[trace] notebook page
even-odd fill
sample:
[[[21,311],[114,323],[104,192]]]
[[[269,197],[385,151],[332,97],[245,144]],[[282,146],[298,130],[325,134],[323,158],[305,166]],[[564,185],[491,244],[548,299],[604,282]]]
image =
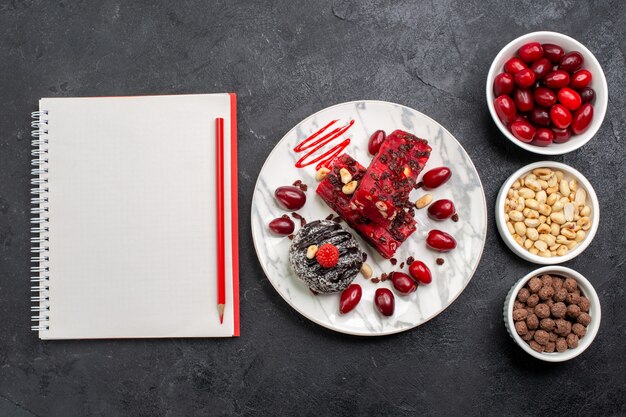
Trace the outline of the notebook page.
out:
[[[227,306],[223,324],[219,325],[216,288],[215,117],[225,117],[226,161],[230,160],[230,103],[228,94],[204,95],[63,99],[42,99],[39,106],[49,112],[49,204],[50,330],[39,333],[42,338],[97,338],[233,336],[232,288],[232,266],[227,261]],[[227,170],[226,221],[227,242],[231,240],[230,219],[230,177]]]

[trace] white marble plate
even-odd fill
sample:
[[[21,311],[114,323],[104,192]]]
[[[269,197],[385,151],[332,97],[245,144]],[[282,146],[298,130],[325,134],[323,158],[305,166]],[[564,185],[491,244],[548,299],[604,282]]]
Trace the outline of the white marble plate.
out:
[[[266,275],[279,294],[296,310],[309,319],[332,330],[355,335],[384,335],[404,331],[420,325],[440,313],[457,298],[469,282],[480,260],[486,236],[487,218],[485,195],[477,172],[465,150],[450,133],[435,121],[413,109],[393,103],[378,101],[354,101],[333,106],[320,111],[302,121],[284,136],[269,155],[258,177],[252,203],[252,235],[258,257]],[[375,289],[382,286],[392,288],[390,280],[376,284],[366,280],[359,274],[354,281],[363,287],[363,296],[358,306],[346,315],[338,314],[339,294],[313,295],[292,271],[288,261],[288,249],[291,241],[286,237],[277,237],[268,230],[268,222],[286,213],[276,204],[273,194],[277,187],[291,184],[298,178],[308,185],[307,204],[297,211],[309,221],[325,218],[333,212],[315,193],[316,186],[314,165],[299,169],[294,164],[302,155],[294,152],[294,147],[307,137],[335,119],[339,119],[338,125],[345,125],[352,119],[356,123],[342,136],[351,138],[351,143],[345,151],[367,167],[372,159],[366,149],[369,137],[376,129],[384,129],[388,134],[397,129],[402,129],[428,140],[433,150],[424,172],[431,168],[444,165],[452,169],[453,174],[449,182],[435,190],[429,191],[435,199],[450,198],[456,204],[459,221],[432,221],[428,217],[425,209],[415,211],[419,229],[396,251],[397,267],[393,266],[353,232],[368,255],[367,263],[373,267],[375,276],[398,269],[400,263],[410,256],[423,261],[431,268],[434,282],[427,286],[419,286],[417,291],[407,296],[396,295],[395,314],[391,317],[382,317],[374,307],[373,298]],[[429,249],[425,245],[426,232],[435,228],[448,232],[457,239],[457,249],[442,255]],[[422,189],[412,191],[411,202],[426,192]],[[442,266],[435,263],[438,256],[446,260]],[[296,233],[300,224],[296,220]]]

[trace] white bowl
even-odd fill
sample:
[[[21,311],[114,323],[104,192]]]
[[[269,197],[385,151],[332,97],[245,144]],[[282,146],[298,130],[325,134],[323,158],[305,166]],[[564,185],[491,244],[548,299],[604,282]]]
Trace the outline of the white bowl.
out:
[[[562,163],[550,161],[540,161],[523,167],[516,171],[505,181],[500,190],[496,202],[495,210],[496,224],[500,235],[508,247],[521,258],[534,263],[548,265],[561,263],[572,259],[584,251],[589,245],[595,236],[599,223],[600,211],[598,199],[594,190],[590,183],[580,172],[573,168]],[[564,172],[566,178],[574,178],[578,182],[578,186],[583,188],[587,193],[587,199],[592,211],[590,217],[591,223],[591,227],[587,232],[585,239],[580,242],[573,250],[569,251],[563,256],[555,256],[548,258],[532,254],[526,249],[522,247],[514,240],[507,227],[504,215],[504,209],[508,191],[514,182],[522,176],[537,168],[550,168],[554,170],[559,170]]]
[[[510,42],[498,54],[491,65],[486,82],[486,97],[489,110],[494,121],[500,130],[511,142],[524,149],[538,154],[551,155],[560,155],[576,150],[588,142],[599,130],[606,113],[608,100],[608,88],[605,76],[599,63],[595,57],[584,45],[572,38],[560,33],[545,31],[540,31],[524,35]],[[504,72],[504,64],[507,60],[516,55],[519,48],[525,44],[534,41],[542,43],[552,43],[563,47],[566,53],[574,51],[580,52],[584,59],[583,67],[592,73],[592,80],[590,87],[595,90],[594,113],[592,122],[586,131],[578,135],[573,135],[568,142],[560,144],[552,144],[546,147],[542,147],[523,142],[514,137],[504,124],[500,120],[495,111],[494,104],[493,83],[495,78],[499,73]]]
[[[589,347],[597,335],[601,319],[601,310],[598,295],[589,281],[579,273],[569,268],[558,266],[546,266],[533,271],[517,281],[510,290],[505,300],[503,312],[504,324],[511,338],[525,351],[532,356],[538,359],[549,362],[560,362],[569,360],[579,355]],[[585,336],[580,339],[578,347],[561,352],[546,353],[534,351],[528,343],[523,340],[517,333],[514,326],[514,321],[512,316],[514,304],[518,291],[532,278],[543,274],[551,274],[574,278],[577,282],[582,294],[589,299],[590,303],[589,315],[591,316],[591,322],[587,327]]]

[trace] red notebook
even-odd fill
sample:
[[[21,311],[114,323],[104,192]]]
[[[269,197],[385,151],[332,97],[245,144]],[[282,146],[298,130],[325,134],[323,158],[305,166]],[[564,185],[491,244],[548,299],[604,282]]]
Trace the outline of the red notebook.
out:
[[[187,337],[226,337],[239,336],[238,240],[236,95],[232,94],[203,94],[197,95],[85,98],[43,98],[34,114],[33,213],[32,239],[34,256],[31,270],[33,327],[42,339]],[[216,121],[223,118],[223,161],[218,160]],[[218,313],[218,286],[221,271],[223,275],[223,324]],[[218,237],[218,188],[222,190],[222,243]],[[223,178],[222,188],[218,186],[217,177]],[[224,174],[218,177],[218,166]]]

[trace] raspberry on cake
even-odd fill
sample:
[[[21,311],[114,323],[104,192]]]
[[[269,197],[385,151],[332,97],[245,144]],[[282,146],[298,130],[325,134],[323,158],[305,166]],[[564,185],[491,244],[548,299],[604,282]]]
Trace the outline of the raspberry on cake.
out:
[[[362,165],[347,154],[343,154],[334,161],[327,175],[319,184],[316,191],[325,202],[332,209],[353,229],[358,233],[385,258],[391,258],[397,249],[416,229],[416,221],[402,209],[397,212],[393,221],[388,227],[383,227],[367,218],[363,214],[351,207],[350,201],[352,196],[343,192],[343,184],[340,172],[342,168],[350,172],[354,181],[361,182],[366,171]]]
[[[363,263],[363,253],[359,244],[350,232],[346,230],[339,224],[333,221],[325,220],[318,220],[308,223],[299,230],[289,247],[289,263],[298,277],[315,293],[330,293],[342,291],[348,287],[360,271]],[[319,246],[316,256],[309,256],[309,249],[312,245]]]
[[[352,198],[351,203],[365,217],[384,227],[391,225],[397,215],[407,202],[409,194],[415,185],[417,177],[424,167],[430,155],[431,149],[426,140],[422,139],[402,130],[396,130],[387,137],[361,180],[357,189]]]

